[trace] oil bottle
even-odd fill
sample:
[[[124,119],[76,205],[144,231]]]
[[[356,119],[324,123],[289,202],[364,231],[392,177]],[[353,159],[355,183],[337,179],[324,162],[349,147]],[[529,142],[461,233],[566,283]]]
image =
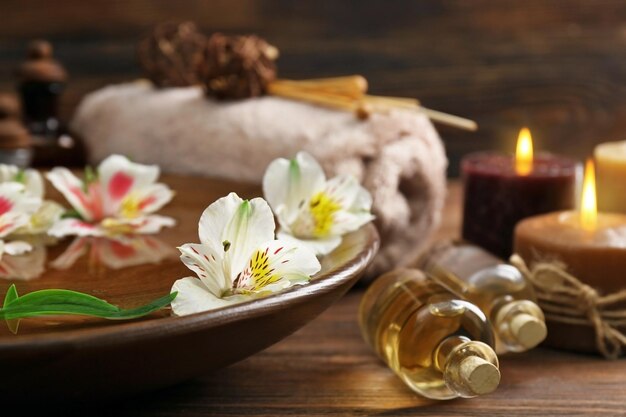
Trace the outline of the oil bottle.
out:
[[[417,264],[427,274],[458,296],[475,304],[486,314],[493,326],[496,337],[496,348],[498,353],[526,351],[536,346],[545,339],[547,332],[543,313],[537,304],[535,294],[531,284],[526,281],[518,269],[504,262],[478,246],[463,242],[448,242],[438,245],[421,257]]]
[[[364,338],[386,364],[412,389],[419,394],[428,398],[441,400],[459,397],[472,397],[492,392],[497,388],[500,378],[498,359],[493,349],[494,336],[485,316],[479,308],[468,302],[456,298],[453,294],[418,270],[412,269],[396,269],[379,277],[367,290],[360,305],[359,318],[361,330]]]

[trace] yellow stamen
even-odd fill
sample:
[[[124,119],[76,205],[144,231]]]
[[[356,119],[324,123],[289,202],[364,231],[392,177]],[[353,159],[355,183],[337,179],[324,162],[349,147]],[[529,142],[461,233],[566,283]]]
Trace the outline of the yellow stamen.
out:
[[[139,208],[140,200],[131,196],[127,196],[122,202],[120,208],[120,213],[122,217],[129,218],[136,218],[139,214]]]
[[[269,266],[269,255],[265,249],[265,251],[257,250],[253,255],[250,261],[248,268],[238,276],[234,283],[233,293],[244,294],[248,294],[261,291],[263,288],[280,280],[280,276],[274,273],[274,269]],[[282,248],[277,251],[278,253]]]
[[[315,237],[325,237],[329,235],[334,222],[334,214],[341,209],[342,206],[322,191],[314,196],[310,201],[310,210],[315,224],[313,233]]]
[[[101,226],[105,229],[108,235],[129,234],[133,233],[135,229],[132,225],[126,224],[119,221],[113,218],[106,218],[101,222]]]

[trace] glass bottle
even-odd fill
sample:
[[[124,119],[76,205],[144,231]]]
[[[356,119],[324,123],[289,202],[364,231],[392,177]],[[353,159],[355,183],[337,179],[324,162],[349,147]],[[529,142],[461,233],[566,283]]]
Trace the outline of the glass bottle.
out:
[[[6,93],[0,93],[0,163],[5,164],[17,165],[22,168],[28,167],[32,159],[32,140],[28,131],[22,123],[20,119],[21,114],[19,102],[14,95]]]
[[[418,264],[427,274],[458,296],[475,304],[486,314],[493,326],[496,337],[497,353],[526,351],[536,346],[545,339],[547,332],[543,312],[536,303],[536,297],[531,284],[526,281],[518,269],[504,262],[478,246],[462,242],[449,242],[437,246],[420,258]]]
[[[54,59],[52,46],[49,42],[42,40],[32,41],[28,48],[27,56],[16,71],[18,83],[17,87],[21,98],[24,122],[32,136],[34,154],[33,159],[33,166],[43,167],[60,165],[69,166],[84,166],[85,160],[85,150],[82,142],[70,134],[59,118],[59,101],[66,85],[67,73],[61,63]]]
[[[396,269],[379,277],[367,290],[360,305],[359,320],[363,337],[385,363],[414,391],[427,398],[442,400],[458,397],[471,397],[489,393],[497,388],[500,378],[497,356],[491,347],[494,341],[493,334],[485,316],[477,307],[466,301],[456,299],[451,293],[418,270],[410,269]]]

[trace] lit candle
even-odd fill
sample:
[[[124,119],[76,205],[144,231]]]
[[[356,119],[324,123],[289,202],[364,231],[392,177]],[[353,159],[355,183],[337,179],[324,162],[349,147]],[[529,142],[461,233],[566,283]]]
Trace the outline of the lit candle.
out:
[[[526,217],[558,210],[572,209],[575,205],[576,173],[578,164],[569,158],[548,154],[533,155],[533,146],[530,131],[525,128],[520,131],[515,157],[495,152],[485,152],[470,154],[462,160],[461,167],[464,185],[463,228],[462,232],[463,238],[476,244],[505,259],[512,254],[513,232],[516,223]]]
[[[601,211],[626,213],[626,141],[620,142],[612,142],[600,144],[595,148],[594,155],[597,166],[598,206]]]
[[[565,266],[568,272],[586,284],[605,294],[617,291],[626,287],[626,215],[621,214],[597,212],[593,161],[587,161],[581,199],[580,211],[564,211],[527,218],[519,223],[515,231],[515,251],[530,267],[537,262],[558,262]],[[582,351],[596,351],[595,333],[591,326],[551,322],[548,318],[548,337],[546,343],[553,346]]]

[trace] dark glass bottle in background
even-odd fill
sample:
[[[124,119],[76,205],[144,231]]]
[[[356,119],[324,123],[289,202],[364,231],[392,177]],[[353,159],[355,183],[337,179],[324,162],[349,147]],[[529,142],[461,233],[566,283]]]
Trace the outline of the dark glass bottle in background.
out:
[[[0,93],[0,164],[5,164],[16,165],[22,168],[30,166],[32,159],[32,141],[31,136],[21,120],[21,113],[19,101],[15,95],[10,93]]]
[[[59,99],[66,86],[67,74],[62,65],[53,58],[53,50],[51,44],[46,41],[39,40],[31,43],[28,48],[27,58],[17,70],[18,90],[21,98],[24,121],[32,136],[34,154],[32,166],[47,167],[56,165],[73,166],[85,166],[85,151],[81,141],[69,134],[59,117]]]

